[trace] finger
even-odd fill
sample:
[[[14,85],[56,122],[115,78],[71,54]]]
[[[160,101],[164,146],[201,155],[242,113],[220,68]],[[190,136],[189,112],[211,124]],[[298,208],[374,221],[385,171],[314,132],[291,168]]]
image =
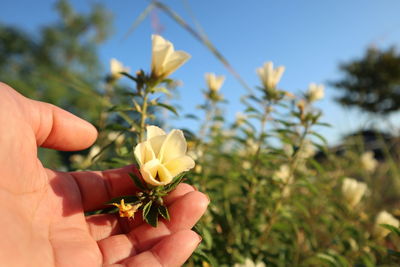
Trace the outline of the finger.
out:
[[[135,215],[134,219],[130,220],[124,218],[120,218],[115,214],[103,214],[90,216],[86,219],[89,230],[93,238],[97,241],[112,236],[110,235],[124,234],[129,233],[133,229],[143,223],[141,212],[139,212]],[[193,187],[187,184],[181,184],[164,199],[166,204],[166,205],[170,205],[182,197],[186,194],[195,191]]]
[[[84,149],[93,144],[97,137],[97,131],[93,125],[62,109],[50,104],[25,98],[23,102],[26,115],[30,120],[31,125],[36,137],[37,145],[48,148],[67,151],[71,151]]]
[[[161,220],[156,228],[144,223],[132,230],[129,234],[123,235],[115,235],[97,242],[102,251],[105,262],[110,264],[118,262],[128,257],[139,253],[149,249],[162,239],[175,232],[192,228],[204,213],[209,202],[207,197],[199,191],[192,191],[179,198],[168,207],[170,213],[171,221]]]
[[[148,251],[146,251],[127,259],[123,262],[125,266],[130,267],[136,266],[147,267],[175,267],[182,266],[184,263],[190,256],[197,247],[201,241],[201,238],[194,232],[190,230],[183,230],[166,237],[158,242],[155,246]]]
[[[133,164],[122,168],[109,170],[101,172],[99,171],[91,171],[75,172],[69,173],[75,180],[80,190],[82,199],[82,203],[84,211],[89,211],[99,209],[105,207],[105,203],[116,197],[126,195],[134,195],[137,191],[132,180],[129,176],[129,172],[139,176],[137,169]]]

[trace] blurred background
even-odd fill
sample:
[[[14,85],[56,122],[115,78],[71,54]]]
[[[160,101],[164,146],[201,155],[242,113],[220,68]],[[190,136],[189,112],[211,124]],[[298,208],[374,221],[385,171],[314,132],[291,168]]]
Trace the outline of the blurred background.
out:
[[[369,96],[367,101],[393,106],[386,112],[369,107],[362,107],[362,96],[354,96],[354,90],[340,89],[335,84],[348,78],[349,71],[342,70],[340,66],[365,58],[369,48],[384,52],[397,47],[400,42],[400,2],[395,0],[375,1],[349,1],[341,0],[332,2],[310,1],[301,2],[283,1],[198,1],[183,0],[165,3],[199,34],[211,42],[250,88],[260,83],[254,69],[268,60],[287,68],[279,86],[294,93],[307,88],[310,82],[323,83],[326,87],[326,98],[318,104],[324,111],[324,120],[334,126],[320,130],[331,144],[337,144],[343,136],[360,129],[375,128],[396,133],[399,120],[397,110],[400,106],[393,98],[399,94],[398,82],[392,89],[374,88],[388,97]],[[93,86],[106,76],[110,59],[114,57],[135,71],[141,68],[148,71],[151,57],[151,33],[158,33],[173,42],[177,49],[183,49],[191,54],[193,58],[180,70],[173,76],[183,77],[179,92],[181,114],[196,112],[192,108],[200,103],[204,72],[214,72],[228,77],[222,91],[229,103],[226,107],[228,119],[234,121],[236,111],[240,109],[240,96],[247,91],[243,85],[206,46],[161,8],[149,8],[150,1],[56,1],[48,0],[36,1],[22,0],[10,1],[6,0],[1,3],[0,30],[0,79],[10,84],[28,96],[57,104],[71,110],[88,105],[97,105],[88,99],[82,99],[75,82],[84,82]],[[190,128],[196,131],[196,122],[180,118],[173,126]],[[399,51],[393,50],[393,57],[398,57]],[[93,114],[79,114],[87,117]],[[383,101],[395,101],[390,104]]]

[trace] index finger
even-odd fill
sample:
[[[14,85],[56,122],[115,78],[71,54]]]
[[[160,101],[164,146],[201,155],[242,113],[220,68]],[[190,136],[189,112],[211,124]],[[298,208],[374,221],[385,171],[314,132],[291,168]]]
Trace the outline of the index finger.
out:
[[[83,211],[90,211],[103,208],[105,207],[104,203],[105,203],[113,198],[126,195],[134,195],[138,190],[129,176],[129,172],[135,175],[140,175],[135,165],[130,165],[122,168],[103,171],[85,171],[68,173],[76,182],[80,190],[82,201]]]

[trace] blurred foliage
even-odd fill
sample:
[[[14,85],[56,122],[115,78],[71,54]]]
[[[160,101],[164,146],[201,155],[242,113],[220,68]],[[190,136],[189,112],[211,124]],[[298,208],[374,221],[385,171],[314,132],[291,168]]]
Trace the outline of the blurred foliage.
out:
[[[55,9],[60,17],[57,22],[41,28],[39,34],[31,35],[13,26],[0,24],[0,80],[12,86],[26,96],[35,99],[39,99],[67,109],[93,122],[98,119],[102,104],[98,96],[101,77],[101,71],[97,48],[110,34],[111,14],[99,5],[94,5],[88,14],[77,13],[72,7],[67,0],[61,0],[56,3]],[[87,112],[82,112],[83,108]]]
[[[356,107],[369,112],[383,115],[400,110],[400,55],[393,46],[386,50],[380,50],[373,48],[368,49],[362,58],[353,60],[339,65],[344,77],[341,79],[332,83],[335,87],[339,89],[342,94],[336,101],[346,106]]]

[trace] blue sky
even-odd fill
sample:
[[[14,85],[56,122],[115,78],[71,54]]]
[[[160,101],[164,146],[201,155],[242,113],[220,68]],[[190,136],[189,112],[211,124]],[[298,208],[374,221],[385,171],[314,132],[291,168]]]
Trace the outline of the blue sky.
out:
[[[273,1],[267,0],[185,0],[165,1],[189,22],[193,22],[190,13],[194,15],[213,43],[224,55],[250,86],[254,87],[260,83],[254,70],[268,60],[287,67],[280,84],[282,88],[295,93],[305,90],[310,82],[323,83],[340,77],[337,64],[361,56],[370,44],[383,49],[391,45],[400,46],[400,0],[383,0],[379,1],[367,0],[342,0],[328,1],[306,0],[302,1],[288,0]],[[183,81],[183,85],[179,90],[181,105],[184,113],[195,112],[194,107],[202,102],[201,88],[204,88],[204,72],[211,72],[226,75],[227,79],[221,91],[229,102],[226,108],[228,120],[233,120],[236,112],[241,110],[239,99],[246,91],[209,51],[173,21],[157,11],[158,18],[164,29],[162,35],[173,42],[177,49],[189,52],[192,56],[191,60],[172,76]],[[134,69],[142,68],[148,71],[151,57],[151,46],[150,35],[155,32],[148,17],[127,39],[123,38],[136,17],[142,12],[149,2],[144,0],[104,0],[99,2],[105,5],[114,15],[114,36],[100,48],[100,56],[107,71],[109,58],[115,57]],[[0,22],[17,25],[33,33],[42,25],[53,21],[57,18],[53,8],[55,0],[34,1],[30,0],[2,0]],[[335,89],[326,86],[326,98],[316,105],[325,113],[323,120],[332,124],[332,128],[322,130],[322,134],[332,143],[337,141],[341,135],[368,123],[368,116],[358,111],[347,110],[334,103]],[[93,1],[72,0],[74,7],[81,11],[88,10]],[[180,120],[172,123],[176,126],[196,128],[195,124],[190,121]],[[398,115],[394,115],[393,124],[399,123]]]

